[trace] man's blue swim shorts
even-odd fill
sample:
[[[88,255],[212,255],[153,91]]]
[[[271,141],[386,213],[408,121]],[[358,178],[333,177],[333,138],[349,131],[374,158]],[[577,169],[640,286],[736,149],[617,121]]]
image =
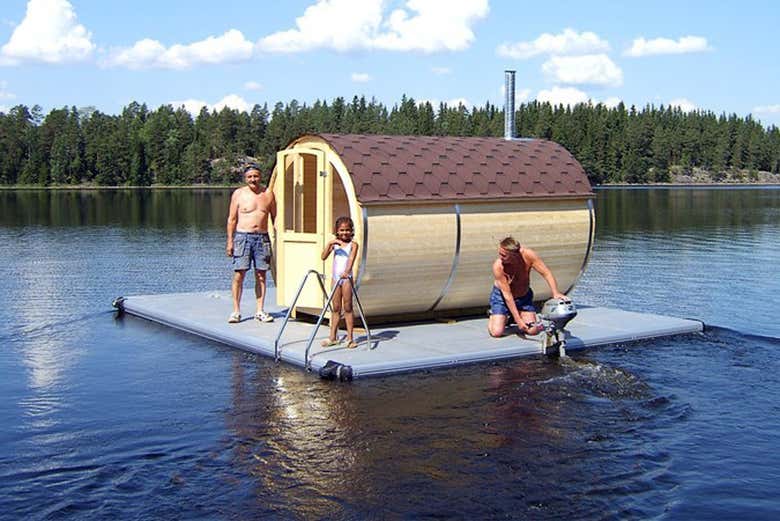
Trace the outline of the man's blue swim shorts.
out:
[[[510,316],[510,312],[506,304],[506,302],[501,291],[498,287],[493,286],[489,299],[491,315],[500,314]],[[524,296],[515,298],[514,301],[518,311],[528,311],[535,312],[536,310],[533,304],[533,291],[529,288],[528,292]]]
[[[250,269],[253,263],[255,270],[259,270],[264,271],[269,269],[271,260],[271,247],[269,235],[265,232],[259,233],[235,232],[234,236],[233,249],[232,266],[234,271],[242,271]]]

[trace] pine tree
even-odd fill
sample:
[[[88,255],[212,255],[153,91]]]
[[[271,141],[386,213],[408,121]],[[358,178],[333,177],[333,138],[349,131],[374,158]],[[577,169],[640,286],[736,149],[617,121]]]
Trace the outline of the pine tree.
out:
[[[275,153],[303,133],[345,132],[384,134],[472,136],[501,136],[503,132],[503,112],[490,103],[472,109],[440,103],[436,109],[428,102],[419,103],[405,95],[390,109],[373,99],[355,95],[349,105],[340,97],[331,102],[317,100],[312,106],[294,101],[276,104],[271,118],[267,106],[256,106],[248,113],[226,108],[216,112],[203,108],[195,119],[181,107],[164,105],[150,112],[145,105],[132,102],[117,116],[105,115],[92,107],[52,109],[45,117],[40,107],[17,106],[0,116],[0,184],[28,184],[33,185],[91,183],[114,185],[184,184],[233,181],[233,167],[247,156],[261,158],[266,170],[275,162]],[[776,126],[765,128],[756,119],[702,111],[684,112],[677,107],[645,105],[642,109],[586,103],[566,106],[533,101],[521,104],[516,111],[516,135],[556,140],[574,154],[593,182],[643,182],[668,180],[670,169],[700,167],[711,171],[716,178],[731,170],[749,169],[755,178],[758,170],[780,171],[780,136]]]
[[[25,183],[20,177],[28,155],[29,147],[25,139],[29,136],[29,130],[33,126],[32,117],[29,110],[23,104],[11,108],[8,113],[0,116],[2,123],[0,127],[0,182],[7,184]]]

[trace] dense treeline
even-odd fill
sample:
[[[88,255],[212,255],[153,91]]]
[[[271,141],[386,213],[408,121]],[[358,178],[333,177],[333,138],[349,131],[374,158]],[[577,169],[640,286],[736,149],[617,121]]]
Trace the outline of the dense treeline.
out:
[[[503,111],[491,104],[471,109],[440,104],[436,109],[429,102],[419,103],[405,96],[391,109],[376,101],[355,96],[350,104],[342,98],[305,105],[294,100],[287,104],[277,103],[271,113],[266,106],[255,105],[249,113],[226,108],[218,112],[204,109],[194,118],[184,108],[165,105],[150,111],[146,105],[132,102],[118,115],[108,115],[95,110],[70,108],[54,109],[44,117],[39,107],[17,106],[0,115],[0,185],[181,185],[235,182],[234,167],[247,157],[255,157],[267,168],[274,163],[274,154],[295,137],[310,132],[475,136],[503,136]],[[647,106],[642,109],[585,104],[568,107],[535,102],[520,105],[517,111],[517,135],[551,139],[567,147],[583,165],[594,183],[617,182],[641,183],[669,181],[671,171],[685,172],[697,166],[712,173],[715,180],[731,171],[780,173],[780,130],[774,126],[767,128],[751,118],[700,111],[686,113],[677,108]]]

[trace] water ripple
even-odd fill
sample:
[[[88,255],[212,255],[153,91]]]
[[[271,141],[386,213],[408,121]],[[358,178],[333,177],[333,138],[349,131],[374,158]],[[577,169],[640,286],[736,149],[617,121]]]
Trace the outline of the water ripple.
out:
[[[776,512],[780,433],[778,331],[772,305],[752,306],[780,293],[773,269],[780,260],[780,191],[688,191],[599,192],[596,241],[590,265],[574,294],[577,302],[698,318],[711,326],[702,334],[600,347],[559,360],[528,358],[333,385],[293,368],[140,320],[116,320],[104,311],[118,294],[225,289],[231,273],[223,257],[225,193],[188,205],[187,195],[159,192],[137,201],[123,195],[106,204],[93,195],[77,197],[86,210],[57,203],[56,212],[46,206],[56,195],[34,200],[34,216],[11,204],[1,206],[5,215],[23,216],[0,227],[0,261],[8,275],[0,279],[0,430],[0,515],[17,519],[74,518],[80,519],[407,518],[619,519],[630,518],[772,518]],[[29,245],[27,258],[17,256],[20,243]]]

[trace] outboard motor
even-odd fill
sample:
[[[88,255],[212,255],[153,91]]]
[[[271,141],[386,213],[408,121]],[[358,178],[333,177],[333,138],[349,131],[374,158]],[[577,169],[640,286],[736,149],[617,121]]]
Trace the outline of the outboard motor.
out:
[[[554,356],[565,356],[565,335],[564,328],[577,314],[575,305],[569,300],[553,298],[545,302],[540,313],[540,318],[548,324],[545,330],[545,334],[542,338],[542,350],[544,354]]]
[[[576,308],[570,300],[557,299],[553,298],[545,302],[540,313],[541,317],[554,325],[557,329],[562,330],[577,314]]]

